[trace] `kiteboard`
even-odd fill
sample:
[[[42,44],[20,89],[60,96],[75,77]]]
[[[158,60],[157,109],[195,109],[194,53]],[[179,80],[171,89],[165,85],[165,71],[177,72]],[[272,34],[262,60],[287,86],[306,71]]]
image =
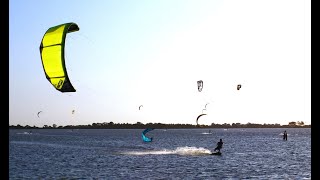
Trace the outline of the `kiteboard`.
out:
[[[214,152],[209,155],[221,155],[221,152]]]

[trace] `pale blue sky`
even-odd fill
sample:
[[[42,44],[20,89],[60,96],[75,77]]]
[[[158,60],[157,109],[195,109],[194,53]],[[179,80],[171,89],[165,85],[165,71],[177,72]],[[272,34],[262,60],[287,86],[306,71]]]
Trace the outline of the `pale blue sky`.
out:
[[[203,111],[205,104],[209,103],[206,111],[207,115],[198,120],[200,124],[223,123],[249,123],[287,124],[291,121],[303,121],[307,124],[311,124],[311,0],[270,0],[266,1],[246,0],[213,1],[209,0],[159,0],[155,1],[139,0],[134,1],[124,0],[101,0],[85,1],[67,0],[44,1],[28,0],[9,0],[9,124],[39,126],[56,124],[63,125],[90,124],[100,122],[129,123],[173,123],[196,124],[196,117]],[[49,27],[73,21],[80,27],[79,31],[67,34],[66,45],[66,65],[70,80],[78,92],[70,93],[62,93],[54,89],[45,77],[41,62],[39,47],[42,37]],[[197,80],[204,80],[203,92],[197,92]],[[240,83],[242,87],[238,92],[235,87]],[[37,111],[42,111],[38,119]]]

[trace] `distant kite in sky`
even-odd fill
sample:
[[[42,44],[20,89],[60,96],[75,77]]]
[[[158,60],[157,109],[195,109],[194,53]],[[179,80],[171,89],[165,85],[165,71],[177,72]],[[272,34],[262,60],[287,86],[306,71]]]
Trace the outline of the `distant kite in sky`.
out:
[[[144,105],[140,105],[139,108],[140,111],[141,109],[143,106]]]
[[[241,84],[238,84],[237,86],[237,90],[240,90],[241,86]]]
[[[79,29],[78,25],[74,23],[67,23],[51,27],[47,30],[42,39],[40,47],[40,53],[43,67],[45,75],[49,82],[53,85],[55,89],[61,92],[76,92],[69,79],[66,68],[65,63],[65,46],[66,34],[72,32],[78,31]]]
[[[37,114],[37,115],[39,119],[39,114],[43,111],[39,111]]]
[[[203,88],[203,82],[204,81],[200,80],[198,82],[197,80],[198,91],[201,92]]]
[[[198,121],[201,116],[208,115],[203,113],[201,114],[197,117],[196,122],[197,126],[199,126]]]

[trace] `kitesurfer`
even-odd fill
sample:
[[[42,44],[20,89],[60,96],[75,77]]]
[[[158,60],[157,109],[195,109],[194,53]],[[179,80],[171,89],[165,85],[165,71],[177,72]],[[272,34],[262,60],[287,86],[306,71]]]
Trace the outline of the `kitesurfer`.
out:
[[[214,150],[214,151],[218,150],[218,152],[220,152],[220,148],[221,150],[223,143],[221,138],[220,140],[217,144],[217,146]]]
[[[287,134],[286,129],[283,134],[283,140],[287,140]]]

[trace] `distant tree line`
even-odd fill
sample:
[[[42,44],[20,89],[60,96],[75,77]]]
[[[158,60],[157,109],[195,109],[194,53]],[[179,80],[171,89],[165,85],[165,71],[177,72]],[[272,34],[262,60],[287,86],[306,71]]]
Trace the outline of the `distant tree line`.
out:
[[[142,129],[150,127],[160,129],[171,129],[194,128],[311,128],[311,125],[305,125],[303,121],[299,121],[295,122],[289,122],[288,125],[272,124],[260,124],[250,123],[244,124],[238,123],[226,124],[228,123],[220,124],[216,124],[212,123],[211,125],[204,125],[180,124],[170,124],[154,123],[150,123],[144,124],[140,122],[138,122],[134,124],[125,123],[121,123],[117,124],[112,122],[94,123],[86,125],[76,125],[58,126],[55,124],[51,125],[53,126],[47,125],[42,126],[44,127],[40,127],[25,125],[27,126],[15,125],[9,125],[9,129],[34,129],[38,128],[45,129]]]

